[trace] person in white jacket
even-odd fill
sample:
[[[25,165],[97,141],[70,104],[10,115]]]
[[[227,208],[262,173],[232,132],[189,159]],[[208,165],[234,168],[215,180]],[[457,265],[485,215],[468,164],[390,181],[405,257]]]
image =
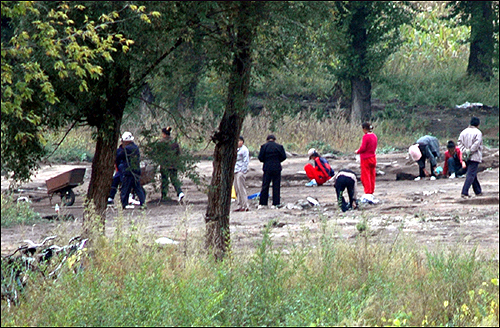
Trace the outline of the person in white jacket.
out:
[[[237,200],[237,207],[236,212],[243,211],[249,211],[249,206],[246,188],[245,184],[246,180],[246,175],[248,171],[249,159],[249,152],[248,148],[244,144],[244,138],[240,135],[238,142],[238,147],[237,156],[234,173],[234,186],[236,194]]]
[[[461,196],[463,198],[469,198],[469,190],[472,184],[474,193],[479,196],[483,193],[479,182],[477,178],[478,166],[482,161],[482,150],[483,148],[482,133],[479,129],[480,119],[472,116],[469,127],[461,132],[458,141],[458,146],[466,160],[467,172],[466,178],[462,189]]]

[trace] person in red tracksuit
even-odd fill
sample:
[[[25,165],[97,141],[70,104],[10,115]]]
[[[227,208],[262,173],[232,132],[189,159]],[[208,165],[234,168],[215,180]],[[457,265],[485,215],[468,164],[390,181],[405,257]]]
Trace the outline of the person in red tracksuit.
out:
[[[373,127],[370,123],[366,122],[362,124],[362,127],[364,134],[360,148],[355,153],[360,155],[361,181],[363,185],[365,194],[370,196],[367,197],[373,198],[374,188],[375,190],[376,170],[376,154],[377,144],[378,140],[376,135],[372,131]]]

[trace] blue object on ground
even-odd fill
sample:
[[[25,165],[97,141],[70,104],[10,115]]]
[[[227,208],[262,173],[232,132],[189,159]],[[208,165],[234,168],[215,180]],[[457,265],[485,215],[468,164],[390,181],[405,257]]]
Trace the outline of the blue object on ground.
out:
[[[247,198],[249,199],[253,199],[259,197],[260,197],[260,192],[253,194],[248,196]]]

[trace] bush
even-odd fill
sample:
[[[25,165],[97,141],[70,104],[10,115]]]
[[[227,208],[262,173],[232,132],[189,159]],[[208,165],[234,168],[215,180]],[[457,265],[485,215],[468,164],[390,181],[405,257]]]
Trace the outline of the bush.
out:
[[[40,220],[40,214],[34,211],[30,206],[29,202],[17,202],[13,200],[11,196],[5,195],[2,192],[1,197],[1,227],[9,227],[14,225],[23,224],[31,224]]]

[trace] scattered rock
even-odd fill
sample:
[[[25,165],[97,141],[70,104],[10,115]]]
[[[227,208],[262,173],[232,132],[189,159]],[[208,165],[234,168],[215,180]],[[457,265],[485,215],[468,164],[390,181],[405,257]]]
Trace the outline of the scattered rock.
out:
[[[179,244],[179,242],[166,237],[161,237],[157,239],[156,238],[155,243],[162,245],[177,244]]]

